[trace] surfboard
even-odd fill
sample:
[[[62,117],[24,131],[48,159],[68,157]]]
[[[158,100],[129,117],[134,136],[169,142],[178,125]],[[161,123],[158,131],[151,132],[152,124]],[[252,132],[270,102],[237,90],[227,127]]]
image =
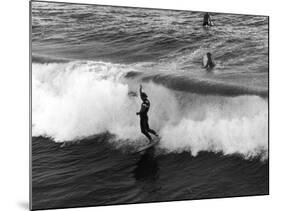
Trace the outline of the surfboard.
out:
[[[146,150],[152,147],[157,144],[160,140],[161,139],[158,138],[154,139],[151,143],[141,147],[137,150],[137,152],[141,152]]]
[[[207,64],[208,60],[208,58],[206,54],[205,54],[203,57],[202,62],[204,68]]]

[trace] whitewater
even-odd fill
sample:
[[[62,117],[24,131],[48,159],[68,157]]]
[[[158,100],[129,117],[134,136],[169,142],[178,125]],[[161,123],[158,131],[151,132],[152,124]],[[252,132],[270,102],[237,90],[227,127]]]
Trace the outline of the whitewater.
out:
[[[188,151],[195,156],[201,151],[221,152],[225,154],[240,154],[247,158],[258,156],[266,157],[268,148],[268,110],[267,98],[255,95],[223,96],[219,93],[210,95],[174,90],[151,80],[142,80],[148,76],[142,75],[132,79],[124,76],[133,71],[140,71],[133,65],[112,64],[103,62],[85,61],[74,61],[61,63],[34,63],[32,79],[33,96],[32,100],[33,122],[33,136],[44,136],[49,137],[58,142],[82,140],[90,136],[107,132],[116,136],[114,140],[123,146],[137,144],[145,141],[139,127],[139,120],[135,113],[140,109],[141,100],[136,96],[132,96],[128,93],[138,91],[138,85],[142,83],[145,91],[148,95],[151,102],[151,108],[149,112],[149,119],[151,127],[156,129],[161,136],[160,147],[167,153]]]

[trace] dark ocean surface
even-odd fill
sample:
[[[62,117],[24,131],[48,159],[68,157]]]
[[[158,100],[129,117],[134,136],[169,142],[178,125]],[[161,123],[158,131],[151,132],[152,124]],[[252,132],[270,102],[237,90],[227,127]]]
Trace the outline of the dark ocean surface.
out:
[[[106,6],[32,2],[32,205],[33,209],[134,203],[269,194],[268,178],[268,17],[259,16],[211,13],[215,26],[208,28],[201,27],[204,13],[198,12],[114,7]],[[141,103],[137,93],[140,82],[150,100],[149,123],[161,136],[160,143],[144,153],[136,153],[137,148],[147,143],[139,129],[139,119],[136,115]],[[216,66],[213,71],[206,71],[202,66],[202,57],[208,52],[212,53]]]

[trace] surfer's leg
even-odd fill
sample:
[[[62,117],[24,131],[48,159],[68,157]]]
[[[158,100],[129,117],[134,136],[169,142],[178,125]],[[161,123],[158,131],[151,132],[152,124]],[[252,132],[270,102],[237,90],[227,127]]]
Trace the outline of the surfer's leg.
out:
[[[157,138],[158,136],[158,135],[152,128],[151,130],[149,126],[148,119],[146,123],[146,128],[147,132],[148,132],[156,136]]]
[[[151,137],[147,131],[143,130],[142,133],[148,138],[149,142],[152,142],[152,138]]]
[[[150,133],[158,137],[158,134],[153,130],[149,128],[148,131]]]
[[[141,128],[141,131],[149,140],[150,143],[152,140],[151,136],[149,135],[148,130],[150,128],[147,128],[148,124],[147,126],[147,122],[145,118],[141,118],[140,124]]]

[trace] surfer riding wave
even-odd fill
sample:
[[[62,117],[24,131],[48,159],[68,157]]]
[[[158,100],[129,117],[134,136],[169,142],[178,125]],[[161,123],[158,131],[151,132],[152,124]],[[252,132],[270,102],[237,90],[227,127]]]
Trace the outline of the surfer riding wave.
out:
[[[146,93],[142,91],[142,85],[140,85],[140,90],[139,88],[140,96],[141,100],[143,101],[141,107],[140,111],[136,113],[136,114],[140,116],[140,124],[141,132],[148,138],[149,142],[149,144],[153,141],[149,133],[150,133],[158,137],[158,134],[152,129],[150,129],[148,121],[148,114],[147,114],[149,110],[150,106],[150,102],[147,97]]]

